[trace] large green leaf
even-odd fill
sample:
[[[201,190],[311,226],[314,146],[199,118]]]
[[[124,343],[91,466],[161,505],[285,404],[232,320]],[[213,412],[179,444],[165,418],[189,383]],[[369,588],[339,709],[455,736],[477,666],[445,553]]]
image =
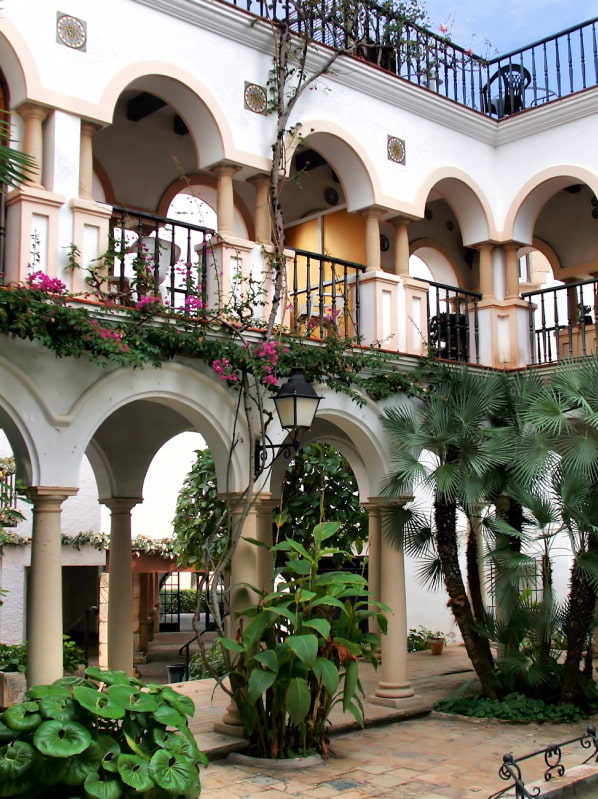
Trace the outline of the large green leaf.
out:
[[[134,755],[121,754],[118,759],[118,772],[123,782],[127,785],[133,788],[138,792],[143,792],[148,791],[154,787],[155,783],[150,774],[149,764],[146,760]]]
[[[358,662],[354,660],[350,660],[346,662],[345,669],[343,700],[343,710],[347,711],[355,695],[359,683],[358,666]]]
[[[198,748],[194,738],[189,739],[175,731],[169,731],[162,728],[155,728],[152,732],[154,740],[159,748],[165,749],[174,754],[181,754],[196,762],[200,762],[207,766],[208,759]]]
[[[135,685],[138,687],[143,687],[143,683],[135,678],[130,678],[124,671],[118,670],[104,670],[99,667],[93,666],[85,668],[85,675],[101,683],[108,685]]]
[[[116,684],[109,687],[108,691],[108,695],[110,699],[129,710],[140,712],[152,712],[156,710],[158,706],[158,702],[156,696],[147,692],[143,692],[132,686]]]
[[[303,626],[312,628],[319,632],[324,639],[328,639],[330,632],[331,626],[330,622],[326,619],[320,618],[314,619],[303,620]]]
[[[68,759],[66,762],[67,767],[61,781],[70,786],[74,786],[83,784],[86,778],[90,775],[97,773],[103,761],[104,752],[101,746],[97,742],[92,740],[88,748],[79,754]]]
[[[100,735],[96,738],[96,742],[101,750],[102,755],[101,764],[103,769],[113,773],[117,771],[117,760],[121,750],[119,743],[112,737],[108,735]]]
[[[318,546],[324,541],[336,534],[340,528],[340,524],[337,522],[323,522],[316,525],[313,530],[313,534],[314,540]]]
[[[316,636],[312,634],[305,634],[307,635],[288,636],[285,642],[288,646],[306,666],[311,667],[316,660],[318,648],[318,640]]]
[[[269,649],[261,652],[257,654],[253,657],[253,660],[256,661],[262,665],[267,669],[274,672],[278,672],[278,659],[275,652]]]
[[[285,701],[288,713],[293,724],[298,725],[304,722],[310,708],[311,700],[311,696],[308,683],[303,677],[295,677],[290,680],[285,696]]]
[[[244,652],[245,648],[240,644],[236,641],[229,638],[223,637],[219,639],[219,643],[225,648],[231,651],[238,653]]]
[[[176,756],[166,750],[159,749],[152,757],[149,766],[150,775],[159,787],[173,794],[180,794],[185,792],[193,785],[197,778],[197,768],[191,760],[180,755]]]
[[[110,774],[105,775],[90,775],[86,778],[84,786],[88,799],[119,799],[122,794],[122,787],[120,779]]]
[[[36,729],[42,721],[42,717],[39,712],[39,706],[37,702],[31,701],[27,701],[11,706],[5,710],[2,717],[4,722],[9,728],[22,732],[26,732]]]
[[[36,751],[33,764],[28,774],[28,778],[34,781],[36,785],[42,785],[51,786],[64,781],[64,777],[72,760],[71,758],[53,758],[47,757]]]
[[[325,658],[317,658],[312,668],[315,675],[319,682],[321,682],[329,693],[334,694],[338,688],[340,680],[338,668],[333,662]]]
[[[69,693],[66,691],[64,695],[49,695],[44,697],[39,700],[39,705],[41,713],[44,718],[64,721],[75,720],[77,713],[77,708],[75,703]]]
[[[73,694],[75,698],[81,705],[94,714],[102,718],[111,719],[122,719],[125,715],[125,707],[121,704],[116,702],[103,692],[90,688],[82,686],[78,686],[73,689]]]
[[[180,713],[189,716],[193,716],[195,709],[195,705],[193,701],[190,697],[176,691],[168,686],[164,686],[161,692],[161,697]]]
[[[52,757],[66,758],[83,752],[91,743],[91,733],[79,723],[70,721],[62,722],[55,720],[49,720],[42,723],[35,731],[33,741],[34,745],[42,754]]]
[[[159,706],[156,711],[152,714],[154,719],[165,726],[181,729],[187,726],[187,721],[186,717],[177,711],[174,707],[165,704]]]
[[[7,781],[18,780],[30,769],[34,761],[34,750],[31,745],[23,741],[14,741],[0,748],[0,786]]]
[[[14,738],[18,737],[18,731],[11,728],[7,726],[4,722],[0,716],[0,742],[7,742],[14,739]]]
[[[277,678],[277,674],[274,672],[257,668],[251,671],[248,682],[248,698],[251,703],[255,703],[269,687],[270,688]]]

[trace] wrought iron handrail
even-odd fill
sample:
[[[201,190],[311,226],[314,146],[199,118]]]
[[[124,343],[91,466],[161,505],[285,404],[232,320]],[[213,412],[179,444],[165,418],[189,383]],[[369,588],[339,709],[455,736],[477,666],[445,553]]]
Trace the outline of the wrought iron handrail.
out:
[[[104,258],[112,272],[109,281],[111,292],[125,304],[139,302],[148,295],[161,296],[161,287],[165,295],[164,300],[173,308],[186,308],[190,297],[198,297],[205,302],[207,294],[208,256],[211,251],[210,242],[216,231],[212,229],[171,218],[114,205],[112,218],[110,247]]]
[[[455,361],[480,363],[478,302],[482,299],[481,293],[416,277],[415,279],[427,284],[429,289],[426,295],[427,301],[427,342],[437,357]]]
[[[587,764],[593,757],[598,763],[598,739],[596,728],[590,724],[583,735],[559,743],[551,744],[544,748],[516,758],[510,753],[505,754],[498,773],[500,778],[505,781],[513,781],[508,786],[490,795],[487,799],[498,799],[514,788],[516,799],[541,799],[542,795],[539,786],[534,787],[531,792],[526,787],[522,771],[519,764],[534,757],[543,756],[546,767],[543,777],[547,783],[556,775],[560,777],[565,774],[565,768],[562,762],[562,748],[575,743],[579,743],[583,749],[590,749],[593,745],[593,750],[582,764]]]
[[[360,12],[353,11],[351,18],[342,0],[321,0],[321,11],[314,25],[314,17],[306,22],[297,15],[294,5],[285,0],[226,0],[231,4],[268,19],[287,22],[294,31],[308,34],[317,42],[345,51],[350,43],[358,44],[356,55],[409,81],[429,89],[470,108],[498,118],[549,102],[598,84],[598,52],[596,32],[597,17],[492,59],[486,59],[415,23],[408,22],[395,12],[391,12],[371,0],[364,1]],[[513,73],[522,73],[525,79],[512,87]]]
[[[295,249],[289,279],[289,295],[292,314],[291,327],[295,333],[308,333],[318,331],[321,338],[333,331],[339,333],[346,337],[360,338],[360,276],[367,268],[362,264],[301,249]]]
[[[532,364],[542,364],[553,363],[563,358],[589,355],[596,350],[595,329],[595,322],[598,317],[598,279],[589,279],[522,293],[521,298],[529,302],[529,335],[531,358]]]

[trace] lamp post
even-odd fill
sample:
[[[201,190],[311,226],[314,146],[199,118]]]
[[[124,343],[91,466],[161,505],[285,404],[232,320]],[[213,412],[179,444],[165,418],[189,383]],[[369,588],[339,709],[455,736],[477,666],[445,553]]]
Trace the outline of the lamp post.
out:
[[[274,400],[281,427],[292,432],[293,438],[291,442],[275,445],[266,436],[267,444],[262,440],[256,440],[254,454],[254,472],[256,478],[262,473],[266,465],[266,450],[271,449],[273,453],[273,461],[281,454],[288,458],[293,450],[297,452],[300,446],[298,435],[299,431],[311,428],[316,413],[321,399],[316,393],[312,385],[304,377],[302,368],[294,367],[288,380],[280,388]]]

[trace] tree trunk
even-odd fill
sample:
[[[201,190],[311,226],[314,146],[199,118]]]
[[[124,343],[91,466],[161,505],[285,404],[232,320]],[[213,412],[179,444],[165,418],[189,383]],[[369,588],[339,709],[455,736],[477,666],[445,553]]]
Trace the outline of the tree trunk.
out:
[[[579,699],[580,688],[579,683],[580,667],[584,646],[591,627],[596,599],[596,594],[587,577],[577,566],[577,560],[572,568],[571,586],[569,596],[569,604],[565,632],[567,640],[567,650],[561,687],[560,703],[576,703]]]
[[[467,542],[466,556],[467,564],[467,580],[474,618],[477,623],[483,623],[485,615],[485,608],[483,599],[482,584],[480,573],[480,560],[478,531],[470,520]]]
[[[495,680],[494,663],[488,639],[477,634],[474,629],[474,618],[460,569],[456,527],[456,503],[446,501],[437,497],[434,506],[436,528],[437,548],[446,588],[449,595],[449,604],[462,636],[469,657],[479,679],[484,693],[489,699],[497,699]]]

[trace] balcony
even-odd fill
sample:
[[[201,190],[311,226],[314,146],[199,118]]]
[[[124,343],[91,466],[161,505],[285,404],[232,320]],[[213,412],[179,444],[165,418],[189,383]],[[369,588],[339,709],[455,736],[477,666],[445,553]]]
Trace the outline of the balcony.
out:
[[[485,59],[418,25],[406,23],[400,16],[391,13],[374,2],[365,2],[362,14],[350,16],[341,0],[332,0],[326,4],[327,14],[323,21],[301,20],[293,12],[294,7],[285,0],[227,0],[232,4],[264,18],[288,22],[298,33],[306,33],[317,42],[342,50],[356,44],[357,56],[412,83],[430,90],[469,108],[497,119],[554,101],[598,84],[598,51],[596,31],[597,17],[514,51],[491,59]]]

